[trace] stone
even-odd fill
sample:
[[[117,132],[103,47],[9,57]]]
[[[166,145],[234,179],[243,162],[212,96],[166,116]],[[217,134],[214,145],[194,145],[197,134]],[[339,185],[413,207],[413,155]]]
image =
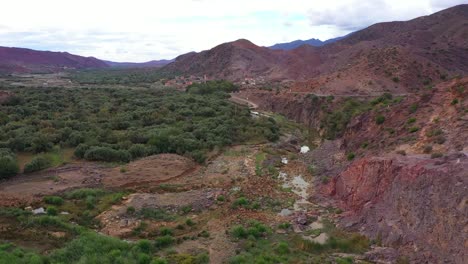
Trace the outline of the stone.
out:
[[[32,210],[32,212],[34,215],[41,214],[45,214],[46,212],[44,208],[42,207]]]

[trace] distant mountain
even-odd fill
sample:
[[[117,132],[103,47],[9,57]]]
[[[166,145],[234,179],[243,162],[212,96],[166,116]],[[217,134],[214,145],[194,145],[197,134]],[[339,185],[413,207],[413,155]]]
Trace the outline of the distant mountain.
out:
[[[93,57],[86,57],[75,55],[65,52],[40,51],[22,48],[0,47],[0,73],[49,73],[61,71],[68,69],[102,68],[110,67],[106,63]]]
[[[313,91],[319,94],[340,93],[375,93],[390,92],[399,93],[414,92],[438,83],[452,76],[468,74],[468,4],[453,7],[433,14],[408,21],[390,22],[376,24],[329,44],[318,47],[303,45],[291,50],[276,50],[258,46],[246,40],[240,40],[219,45],[209,50],[196,53],[190,53],[177,57],[175,61],[164,67],[172,71],[234,81],[239,81],[249,78],[258,78],[268,81],[290,80],[295,82],[291,88],[300,91]]]
[[[296,40],[291,42],[285,43],[279,43],[269,47],[270,49],[279,50],[291,50],[299,47],[303,45],[308,45],[316,47],[318,47],[331,43],[333,43],[346,37],[347,36],[343,36],[341,37],[340,37],[329,39],[325,41],[322,41],[318,39],[313,38],[308,40]]]
[[[111,67],[122,68],[148,68],[152,67],[156,68],[157,67],[161,67],[174,61],[175,60],[154,60],[150,61],[141,63],[125,62],[120,62],[104,61],[105,63]]]
[[[174,62],[167,65],[165,69],[176,72],[198,75],[206,75],[213,78],[224,79],[235,81],[262,76],[272,79],[276,78],[281,79],[289,78],[294,79],[300,79],[312,73],[308,72],[320,61],[314,61],[314,53],[315,47],[305,45],[292,51],[274,50],[264,47],[260,47],[245,39],[241,39],[236,41],[222,44],[217,46],[210,50],[200,52],[200,53],[193,52],[177,57]]]

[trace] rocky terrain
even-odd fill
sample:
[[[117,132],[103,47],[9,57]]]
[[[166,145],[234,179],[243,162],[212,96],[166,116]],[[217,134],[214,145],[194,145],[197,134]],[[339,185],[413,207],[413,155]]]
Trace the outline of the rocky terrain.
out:
[[[281,113],[290,118],[308,125],[310,129],[323,137],[329,135],[327,120],[330,112],[360,110],[350,118],[341,134],[332,134],[338,139],[317,143],[318,147],[306,156],[307,161],[312,163],[319,178],[316,183],[326,201],[331,196],[347,213],[340,220],[342,225],[361,232],[378,241],[382,245],[395,247],[402,254],[410,257],[411,263],[463,263],[467,261],[465,238],[466,218],[468,211],[466,204],[468,141],[467,97],[468,79],[462,78],[442,83],[425,91],[387,100],[381,97],[320,97],[291,92],[274,93],[261,90],[240,92],[236,97],[247,98],[260,109]],[[356,106],[343,109],[342,105],[352,101]]]
[[[178,148],[171,154],[141,150],[146,156],[118,163],[87,161],[75,157],[38,172],[22,173],[0,182],[0,241],[33,249],[47,257],[56,258],[63,245],[84,238],[92,232],[115,238],[111,244],[124,241],[131,249],[108,250],[109,260],[116,256],[138,259],[126,252],[138,253],[146,259],[140,263],[231,263],[467,263],[468,201],[468,5],[460,5],[431,15],[407,21],[376,24],[329,44],[318,47],[303,45],[294,49],[276,50],[258,46],[244,39],[219,45],[210,50],[182,55],[161,69],[179,76],[164,75],[164,90],[176,87],[182,96],[188,86],[204,95],[183,102],[129,115],[122,113],[117,121],[99,132],[100,138],[114,132],[114,149],[134,143],[128,140],[118,142],[127,135],[128,120],[133,120],[145,113],[153,131],[170,124],[179,124],[181,135],[193,132],[197,119],[190,120],[198,109],[206,117],[225,112],[204,109],[210,102],[203,102],[209,89],[200,89],[210,79],[226,79],[240,84],[230,95],[219,93],[222,88],[210,88],[233,109],[226,112],[237,118],[242,107],[245,114],[241,120],[255,120],[268,124],[255,132],[278,137],[270,142],[253,138],[212,148],[199,163]],[[66,69],[103,68],[109,64],[93,58],[85,58],[64,53],[39,52],[21,49],[0,48],[0,72],[54,72]],[[158,92],[161,87],[152,85],[152,79],[140,87],[130,81],[118,86],[119,78],[130,79],[120,70],[115,82],[100,82],[110,77],[96,78],[84,85],[65,74],[11,76],[1,80],[0,85],[36,89],[54,86],[70,89],[102,89],[112,91],[109,101],[123,106],[128,98],[117,98],[118,92],[127,89],[130,95],[136,92]],[[160,115],[195,102],[201,102],[197,106],[153,123]],[[198,132],[192,139],[199,139],[217,129],[226,116],[212,120],[216,125]],[[8,102],[12,93],[0,91],[0,102],[11,107],[24,102],[19,99]],[[46,134],[53,130],[53,122],[32,120],[26,124],[36,124]],[[94,112],[106,114],[97,124],[105,122],[113,110],[98,103]],[[0,253],[13,255],[16,251],[3,246]],[[41,102],[31,113],[52,105]],[[160,143],[173,138],[153,138],[154,145]],[[143,106],[149,103],[139,98],[134,105]],[[149,140],[135,133],[136,142]],[[183,125],[176,123],[187,117],[190,121]],[[40,137],[33,145],[41,145]],[[90,77],[82,76],[83,84]],[[6,124],[14,128],[17,122]],[[186,146],[194,141],[183,141]]]

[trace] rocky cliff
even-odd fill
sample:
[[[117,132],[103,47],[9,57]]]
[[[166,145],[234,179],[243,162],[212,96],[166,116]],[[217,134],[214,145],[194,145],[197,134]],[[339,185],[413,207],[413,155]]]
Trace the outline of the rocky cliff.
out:
[[[463,152],[436,159],[430,159],[418,157],[385,157],[367,158],[356,161],[338,176],[334,178],[328,186],[328,194],[342,202],[348,213],[342,221],[346,226],[355,228],[384,245],[398,248],[403,255],[408,255],[413,263],[468,263],[466,234],[468,226],[467,188],[468,184],[468,158]]]

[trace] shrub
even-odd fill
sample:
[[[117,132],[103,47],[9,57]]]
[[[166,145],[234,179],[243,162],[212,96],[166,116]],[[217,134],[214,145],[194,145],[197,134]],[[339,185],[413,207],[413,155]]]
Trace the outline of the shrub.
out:
[[[46,211],[47,213],[47,215],[54,216],[55,216],[59,213],[58,212],[57,208],[53,206],[49,206]]]
[[[416,112],[419,106],[417,105],[419,104],[414,104],[416,103],[412,104],[411,103],[409,110],[410,113],[412,113]]]
[[[410,124],[415,123],[416,122],[416,118],[412,117],[408,119],[407,123]]]
[[[269,231],[269,230],[265,225],[260,222],[255,221],[251,221],[246,225],[248,226],[237,225],[232,227],[230,231],[231,234],[234,238],[239,239],[245,239],[249,237],[253,237],[253,238],[257,239],[266,235]]]
[[[347,154],[347,160],[351,161],[352,160],[355,158],[355,153],[351,152],[352,153]]]
[[[196,224],[193,220],[189,218],[189,220],[188,218],[185,222],[187,226],[194,226]]]
[[[127,214],[134,214],[135,212],[135,208],[132,206],[127,207],[127,211],[126,209]]]
[[[138,241],[136,245],[141,252],[146,253],[150,253],[152,248],[151,242],[148,240],[144,239],[139,241]]]
[[[281,242],[276,246],[275,251],[280,255],[285,255],[289,253],[290,253],[289,245],[285,242]]]
[[[376,124],[380,124],[379,125],[383,123],[384,123],[385,119],[385,117],[381,115],[377,115],[375,120]]]
[[[84,158],[86,152],[90,147],[88,145],[84,144],[79,144],[76,148],[74,152],[74,155],[79,158]]]
[[[19,167],[17,162],[16,155],[8,149],[0,149],[0,179],[4,178],[8,178],[15,175],[19,172]]]
[[[432,153],[431,156],[432,159],[439,158],[443,157],[443,154],[441,153]]]
[[[45,196],[43,199],[45,203],[53,205],[57,205],[58,206],[63,205],[64,201],[61,197],[55,196]]]
[[[173,234],[173,230],[169,228],[165,227],[164,227],[159,230],[159,234],[163,236],[172,236]]]
[[[330,179],[329,178],[328,176],[322,176],[321,179],[321,183],[324,184],[328,184]]]
[[[457,98],[456,98],[451,101],[451,105],[455,105],[459,103],[457,102],[459,102]]]
[[[427,154],[432,152],[432,146],[430,145],[425,145],[423,151],[423,152]]]
[[[361,144],[361,148],[366,149],[368,147],[369,143],[370,142],[366,141]]]
[[[142,144],[135,144],[130,147],[129,151],[132,157],[132,159],[135,159],[140,158],[146,156],[148,151],[147,151],[146,147]]]
[[[30,161],[32,162],[27,163],[24,168],[24,172],[27,173],[39,171],[50,167],[52,164],[51,160],[50,160],[45,156],[36,156]]]
[[[409,132],[412,133],[417,132],[419,129],[419,127],[414,126],[409,128]]]
[[[279,223],[278,228],[283,229],[288,229],[292,226],[291,225],[289,222],[285,222],[280,224]]]
[[[172,236],[168,235],[164,235],[166,236],[157,237],[155,240],[155,246],[158,248],[163,248],[172,245],[175,241],[175,240]]]
[[[128,162],[131,160],[131,156],[129,152],[124,150],[117,150],[107,147],[91,147],[91,148],[87,150],[84,156],[86,160],[96,161],[115,162]]]
[[[393,77],[392,80],[393,82],[397,83],[401,80],[397,77]]]
[[[233,207],[237,208],[238,207],[244,207],[248,205],[250,203],[248,199],[244,197],[242,197],[238,198],[235,202],[234,200]]]
[[[68,199],[84,199],[88,197],[89,196],[98,197],[103,195],[107,192],[101,189],[81,188],[83,189],[80,189],[74,190],[66,194],[65,197]]]

